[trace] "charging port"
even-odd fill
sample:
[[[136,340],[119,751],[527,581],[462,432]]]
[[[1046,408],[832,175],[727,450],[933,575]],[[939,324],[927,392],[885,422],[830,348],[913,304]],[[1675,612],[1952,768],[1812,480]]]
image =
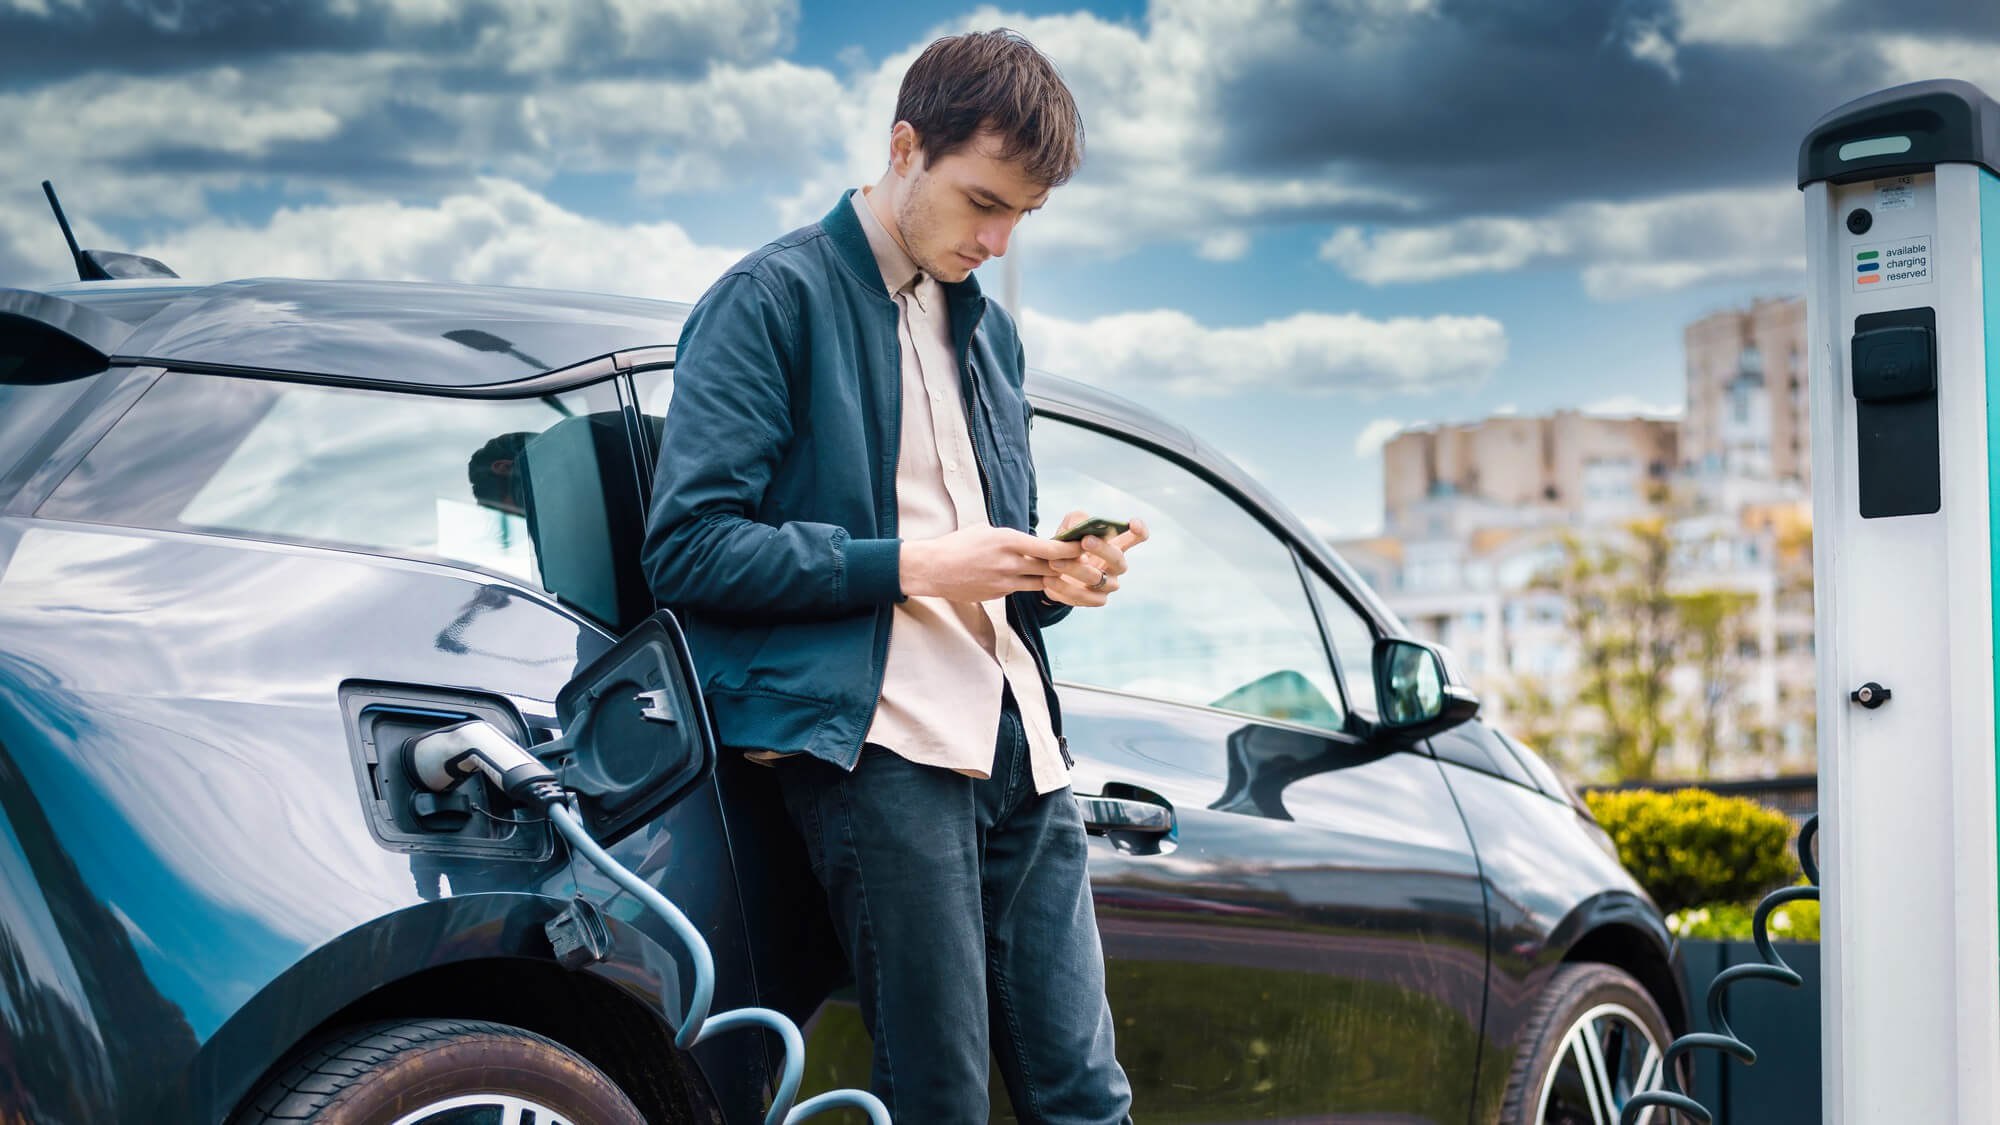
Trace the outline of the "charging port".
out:
[[[417,782],[404,758],[404,746],[413,738],[472,719],[485,719],[525,746],[529,742],[525,725],[510,707],[500,701],[470,693],[396,685],[355,683],[342,686],[341,696],[360,793],[373,835],[386,847],[397,851],[537,861],[553,856],[553,840],[540,811],[513,803],[483,776],[471,776],[444,792],[430,792]]]

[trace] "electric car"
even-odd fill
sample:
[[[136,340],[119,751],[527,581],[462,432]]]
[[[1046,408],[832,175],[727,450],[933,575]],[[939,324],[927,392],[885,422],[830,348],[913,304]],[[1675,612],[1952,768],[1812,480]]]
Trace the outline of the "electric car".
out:
[[[642,527],[685,305],[624,297],[455,285],[253,279],[203,286],[157,276],[0,292],[0,1120],[12,1122],[750,1123],[764,1119],[783,1043],[754,1029],[673,1046],[692,983],[689,953],[654,916],[482,776],[440,793],[414,782],[405,749],[424,732],[478,717],[551,756],[594,838],[687,913],[715,952],[716,1009],[763,1004],[805,1024],[807,1090],[867,1085],[868,1045],[818,892],[775,796],[774,770],[714,744],[683,646],[643,722],[589,672],[641,625],[677,636],[638,571]],[[1086,384],[1037,373],[1029,379],[1041,509],[1143,517],[1153,531],[1119,597],[1047,631],[1084,819],[1120,1054],[1143,1122],[1307,1121],[1609,1123],[1630,1091],[1659,1082],[1661,1047],[1688,1027],[1672,935],[1580,802],[1534,751],[1483,721],[1442,651],[1418,643],[1331,549],[1246,474],[1183,428]]]

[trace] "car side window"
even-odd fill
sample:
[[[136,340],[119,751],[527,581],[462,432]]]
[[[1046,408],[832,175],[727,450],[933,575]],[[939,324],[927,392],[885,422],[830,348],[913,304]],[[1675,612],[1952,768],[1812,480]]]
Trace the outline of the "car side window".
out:
[[[1343,677],[1350,709],[1372,721],[1377,717],[1373,670],[1374,632],[1367,619],[1317,573],[1308,569],[1309,581],[1333,646],[1336,662]]]
[[[673,395],[673,370],[667,366],[633,372],[632,378],[642,421],[646,427],[656,454],[663,434],[664,420]]]
[[[615,387],[610,381],[560,394],[509,400],[468,399],[168,372],[146,393],[37,510],[43,516],[319,545],[466,564],[537,585],[597,620],[622,631],[651,611],[638,563],[640,525],[637,471]]]
[[[1039,508],[1049,534],[1062,513],[1075,509],[1115,519],[1143,518],[1152,538],[1133,552],[1131,571],[1105,607],[1076,609],[1044,634],[1056,679],[1330,729],[1342,730],[1346,713],[1289,547],[1232,498],[1187,469],[1132,443],[1047,417],[1034,428]]]

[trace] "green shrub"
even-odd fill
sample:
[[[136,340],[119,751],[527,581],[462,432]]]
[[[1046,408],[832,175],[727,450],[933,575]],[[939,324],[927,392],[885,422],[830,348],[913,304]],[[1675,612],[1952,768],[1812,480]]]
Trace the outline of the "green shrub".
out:
[[[1671,931],[1683,938],[1744,941],[1753,940],[1754,904],[1714,903],[1670,914],[1665,918]],[[1816,942],[1820,940],[1820,904],[1816,901],[1790,901],[1773,908],[1768,920],[1769,937],[1777,941]]]
[[[1705,904],[1752,903],[1764,893],[1798,877],[1799,867],[1787,848],[1794,829],[1789,818],[1742,798],[1726,797],[1696,788],[1665,793],[1643,790],[1592,792],[1585,797],[1595,817],[1614,841],[1621,861],[1666,913],[1676,913]]]

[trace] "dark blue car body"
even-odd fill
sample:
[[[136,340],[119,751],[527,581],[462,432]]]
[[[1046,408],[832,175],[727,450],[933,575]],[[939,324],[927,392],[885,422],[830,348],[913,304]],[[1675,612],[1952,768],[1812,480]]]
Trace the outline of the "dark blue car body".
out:
[[[646,389],[664,386],[685,305],[617,297],[466,286],[256,280],[217,285],[97,282],[0,293],[0,1120],[40,1123],[223,1121],[291,1049],[326,1029],[384,1016],[496,1019],[553,1037],[596,1063],[655,1121],[759,1121],[772,1077],[776,1043],[745,1032],[676,1053],[671,1030],[687,996],[686,954],[638,904],[531,824],[474,809],[462,848],[414,844],[388,815],[354,700],[375,692],[430,692],[485,701],[526,744],[551,737],[564,684],[654,607],[638,574],[637,544],[659,429]],[[1410,746],[1075,683],[1059,683],[1078,792],[1132,794],[1176,810],[1170,849],[1107,832],[1093,837],[1092,873],[1120,1038],[1140,1120],[1350,1119],[1490,1122],[1543,981],[1565,961],[1615,964],[1644,984],[1677,1032],[1686,1026],[1670,934],[1595,826],[1539,758],[1476,721]],[[603,558],[562,560],[579,527],[545,499],[532,554],[577,576],[536,582],[509,571],[498,546],[479,558],[247,527],[204,526],[186,513],[225,502],[181,478],[226,463],[231,411],[275,418],[298,387],[353,396],[351,479],[262,482],[337,509],[397,483],[377,468],[427,432],[367,433],[374,412],[421,400],[426,419],[498,404],[588,403],[605,519],[589,525]],[[716,1010],[763,1003],[810,1022],[810,1083],[866,1085],[840,959],[766,769],[722,754],[710,776],[618,835],[611,852],[686,910],[716,952]],[[1241,505],[1317,586],[1335,592],[1380,637],[1403,629],[1327,547],[1242,472],[1175,425],[1083,384],[1032,375],[1037,442],[1054,422],[1173,466]],[[572,970],[558,965],[544,926],[579,896],[597,907],[611,932],[607,956]],[[488,517],[439,502],[439,525]]]

